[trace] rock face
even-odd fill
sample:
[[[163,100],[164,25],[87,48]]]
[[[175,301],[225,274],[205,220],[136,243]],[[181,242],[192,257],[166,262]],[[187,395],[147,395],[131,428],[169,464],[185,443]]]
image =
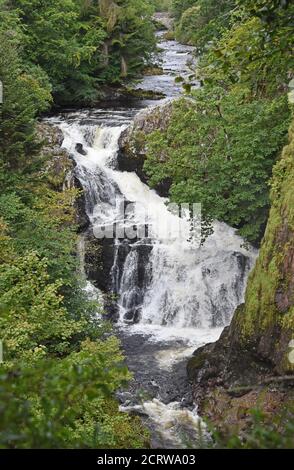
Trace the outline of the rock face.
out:
[[[62,131],[58,127],[47,124],[44,122],[39,122],[37,125],[37,135],[40,140],[44,141],[44,145],[42,148],[42,152],[46,154],[51,153],[56,153],[65,152],[61,148],[62,143],[64,138]]]
[[[78,231],[84,231],[89,225],[89,220],[85,208],[85,199],[83,193],[83,189],[78,179],[74,174],[74,169],[76,164],[73,158],[62,147],[63,139],[64,139],[62,131],[57,127],[41,121],[37,126],[37,134],[39,139],[43,142],[42,153],[47,160],[46,167],[47,175],[48,179],[54,188],[61,191],[65,185],[65,187],[79,190],[75,199],[74,204],[76,223],[78,227]]]
[[[227,416],[227,422],[240,423],[237,411],[241,405],[247,409],[257,404],[257,399],[262,401],[264,409],[270,402],[272,411],[293,394],[294,376],[294,361],[290,360],[290,342],[294,337],[294,159],[294,122],[290,129],[290,143],[284,149],[281,157],[274,169],[271,194],[272,205],[264,238],[256,265],[249,278],[244,304],[237,309],[230,327],[226,328],[218,341],[198,349],[190,360],[187,367],[189,377],[193,384],[194,397],[199,405],[200,412],[217,422],[222,414]],[[246,422],[246,411],[243,416]]]
[[[95,238],[92,231],[88,230],[85,234],[85,271],[89,280],[98,288],[105,293],[113,292],[106,300],[106,310],[110,318],[115,321],[118,319],[119,310],[117,302],[117,298],[121,293],[122,299],[122,306],[125,311],[124,320],[133,323],[138,322],[140,318],[143,296],[146,286],[149,282],[149,274],[145,268],[147,264],[152,246],[148,240],[143,241],[139,244],[137,238],[131,241],[126,239],[119,240],[114,244],[112,239],[103,238],[99,239]],[[131,252],[137,259],[136,266],[131,266],[127,273],[127,278],[124,277],[124,269],[126,261]],[[132,282],[132,291],[127,297],[123,287],[128,287],[128,282]]]
[[[88,279],[98,288],[104,292],[109,292],[111,289],[111,270],[114,260],[114,249],[113,240],[105,238],[101,239],[102,240],[95,238],[92,230],[88,230],[85,235],[85,269]]]
[[[171,30],[173,26],[173,18],[166,12],[156,12],[154,15],[154,20],[160,25],[162,25],[162,27],[168,30]]]
[[[171,119],[173,107],[172,100],[165,103],[145,110],[144,110],[137,114],[132,125],[127,128],[121,135],[119,140],[118,169],[122,171],[136,172],[142,181],[146,182],[147,178],[144,172],[144,164],[146,156],[147,146],[146,137],[154,131],[157,130],[165,130],[168,126]],[[169,185],[167,181],[166,184],[162,184],[161,187],[156,188],[161,196],[167,196]]]
[[[90,221],[86,211],[86,203],[83,188],[79,180],[74,173],[71,173],[68,178],[68,182],[70,186],[75,188],[79,190],[79,193],[74,202],[76,217],[76,221],[78,228],[78,232],[82,232],[86,230],[90,225]]]
[[[61,148],[63,140],[63,135],[61,130],[57,127],[42,122],[37,124],[37,135],[39,139],[43,144],[42,149],[42,153],[46,159],[46,169],[51,184],[57,189],[61,190],[66,177],[74,167],[74,163],[65,150]]]

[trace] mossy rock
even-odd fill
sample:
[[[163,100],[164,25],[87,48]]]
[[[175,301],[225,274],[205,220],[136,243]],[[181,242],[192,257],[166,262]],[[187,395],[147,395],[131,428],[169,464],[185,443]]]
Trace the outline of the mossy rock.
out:
[[[195,355],[190,359],[189,360],[187,366],[187,370],[188,378],[191,380],[195,379],[196,375],[197,377],[197,372],[202,368],[203,368],[207,359],[207,353],[203,352],[200,352],[196,351]]]
[[[160,100],[164,98],[165,98],[165,94],[163,93],[151,90],[147,90],[140,88],[128,88],[126,91],[127,95],[140,99],[145,100]]]
[[[261,342],[266,343],[266,335],[276,333],[276,349],[282,348],[286,354],[287,344],[278,340],[283,336],[283,329],[288,331],[287,337],[294,336],[294,202],[294,122],[289,131],[290,139],[289,145],[284,147],[281,157],[274,168],[272,181],[271,198],[272,205],[264,238],[261,247],[259,256],[255,267],[249,278],[242,321],[239,323],[241,336],[245,339],[254,336],[259,338]],[[276,357],[281,357],[280,351],[276,350]],[[282,371],[284,360],[279,359]]]
[[[146,76],[154,76],[163,75],[164,71],[163,68],[156,65],[151,66],[147,67],[146,67],[143,72],[143,75]]]
[[[175,40],[175,32],[174,30],[171,30],[167,31],[164,35],[164,39],[168,41],[169,40]]]

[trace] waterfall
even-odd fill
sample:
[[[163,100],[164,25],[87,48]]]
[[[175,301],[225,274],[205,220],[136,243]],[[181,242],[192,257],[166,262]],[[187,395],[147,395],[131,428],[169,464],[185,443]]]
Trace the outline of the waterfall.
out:
[[[131,103],[109,102],[106,107],[72,111],[47,120],[59,126],[64,136],[63,146],[75,161],[74,175],[84,189],[83,202],[91,226],[81,235],[78,248],[80,259],[80,273],[87,281],[86,288],[90,297],[97,298],[97,288],[114,295],[114,301],[105,300],[105,308],[117,321],[116,333],[120,339],[127,358],[127,365],[134,375],[129,391],[120,392],[121,410],[146,414],[152,437],[152,447],[171,448],[187,447],[183,440],[186,435],[188,442],[196,442],[200,427],[205,430],[194,406],[186,374],[186,360],[196,348],[217,340],[224,326],[228,324],[237,305],[242,303],[248,274],[254,263],[257,254],[254,249],[244,246],[243,240],[226,224],[215,222],[213,235],[200,248],[197,237],[191,237],[191,221],[187,212],[182,211],[181,217],[167,206],[167,201],[143,184],[135,173],[118,171],[117,155],[119,135],[132,121],[139,109],[150,106],[153,102],[136,100]],[[188,63],[192,58],[193,47],[181,45],[174,41],[161,40],[163,73],[157,76],[146,76],[136,87],[163,93],[170,99],[181,94],[182,84],[174,81],[177,76],[190,80],[190,69]],[[94,266],[88,258],[88,244],[102,253],[102,270],[94,255]],[[100,238],[101,233],[109,233],[115,224],[114,238]],[[142,389],[147,393],[148,401],[142,403]],[[123,215],[121,208],[128,208],[127,214]]]
[[[142,310],[142,322],[173,326],[178,328],[191,327],[197,328],[202,327],[212,328],[227,325],[236,306],[242,302],[247,275],[252,265],[252,260],[240,246],[242,242],[227,225],[218,223],[214,225],[214,233],[201,248],[195,249],[189,246],[180,247],[177,243],[167,244],[155,244],[151,254],[148,268],[152,273],[152,280],[145,294]]]
[[[256,253],[252,248],[244,248],[242,239],[236,235],[235,230],[223,223],[215,222],[214,232],[201,247],[188,240],[189,228],[187,221],[169,211],[165,199],[158,195],[141,181],[135,173],[121,172],[115,169],[118,150],[118,139],[125,126],[101,126],[61,121],[59,125],[65,137],[63,146],[73,155],[76,162],[75,174],[83,186],[85,193],[86,210],[94,232],[119,222],[125,228],[149,227],[149,233],[144,237],[132,239],[117,237],[113,239],[114,262],[110,273],[112,293],[117,296],[118,316],[121,323],[135,323],[182,328],[203,328],[220,327],[228,324],[237,305],[242,302],[248,274],[254,262]],[[132,211],[122,220],[117,202],[132,202]],[[173,233],[185,236],[164,237],[166,227]]]

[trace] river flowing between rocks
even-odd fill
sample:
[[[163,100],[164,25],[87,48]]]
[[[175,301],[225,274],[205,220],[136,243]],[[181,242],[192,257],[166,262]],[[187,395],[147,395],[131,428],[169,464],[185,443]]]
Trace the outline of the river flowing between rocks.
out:
[[[76,161],[75,175],[84,189],[86,211],[90,221],[88,232],[118,222],[117,200],[134,202],[133,212],[125,224],[139,226],[145,223],[142,219],[142,207],[152,207],[148,222],[152,228],[152,235],[139,240],[115,239],[108,243],[106,248],[111,255],[109,276],[105,283],[107,291],[116,295],[116,333],[121,339],[128,366],[135,376],[128,389],[117,394],[123,411],[141,414],[151,432],[152,448],[176,448],[197,447],[198,437],[206,429],[197,414],[186,375],[186,361],[195,349],[218,338],[224,326],[228,324],[237,305],[242,303],[248,274],[253,265],[256,254],[253,249],[246,249],[241,238],[236,235],[233,229],[224,224],[216,223],[214,232],[201,248],[186,240],[180,239],[167,240],[161,237],[158,223],[173,223],[176,216],[171,216],[163,199],[143,183],[135,173],[120,172],[117,165],[118,143],[120,135],[142,109],[161,104],[157,101],[143,101],[134,99],[128,103],[117,101],[96,109],[86,109],[63,113],[46,120],[62,129],[64,137],[63,145]],[[165,41],[161,32],[158,43],[162,49],[163,74],[156,76],[147,76],[136,87],[166,94],[163,103],[180,95],[182,86],[174,82],[177,75],[184,77],[190,74],[189,64],[193,59],[193,48],[179,44],[175,41]]]

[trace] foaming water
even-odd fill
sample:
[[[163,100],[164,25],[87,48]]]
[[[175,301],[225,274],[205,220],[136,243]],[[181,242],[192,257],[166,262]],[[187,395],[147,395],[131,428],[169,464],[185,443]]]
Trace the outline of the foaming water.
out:
[[[134,411],[144,415],[152,432],[154,447],[176,448],[187,447],[189,442],[196,442],[204,432],[204,426],[188,398],[189,407],[181,396],[189,394],[185,370],[185,362],[195,349],[218,338],[224,326],[228,324],[237,305],[243,301],[248,274],[254,263],[256,251],[249,247],[245,247],[242,239],[236,235],[235,230],[222,223],[214,223],[214,233],[208,238],[203,246],[191,243],[187,237],[189,227],[186,220],[180,218],[169,211],[165,200],[143,183],[136,174],[117,171],[116,161],[119,137],[125,126],[81,126],[76,122],[62,121],[58,123],[65,137],[63,146],[72,154],[76,162],[75,174],[84,188],[86,207],[93,231],[120,221],[127,227],[131,225],[140,226],[147,223],[150,227],[149,237],[133,241],[113,239],[114,261],[110,274],[112,281],[112,293],[116,294],[119,317],[119,332],[130,369],[135,372],[131,404],[125,404],[128,400],[122,395],[124,411]],[[117,206],[117,200],[135,202],[130,218],[121,221]],[[175,226],[182,226],[184,236],[171,238],[162,235],[162,226],[171,226],[173,234]],[[141,400],[139,392],[143,387],[151,398]],[[95,295],[92,284],[88,284],[89,295]],[[77,143],[82,145],[83,156],[77,149]],[[134,357],[132,350],[136,344]]]
[[[152,441],[152,448],[162,448],[177,449],[193,447],[204,447],[211,440],[205,424],[198,415],[196,408],[193,410],[183,408],[179,402],[172,402],[166,405],[156,398],[145,402],[141,405],[137,405],[132,407],[120,407],[121,411],[136,412],[143,415],[146,414],[154,427],[156,431]]]
[[[217,341],[224,327],[212,328],[180,328],[169,326],[162,327],[162,325],[152,324],[136,323],[138,324],[128,325],[126,329],[123,324],[119,324],[119,327],[133,334],[146,335],[150,343],[155,343],[159,342],[162,344],[169,344],[173,345],[176,341],[181,342],[188,348],[194,348],[199,347],[209,342]]]
[[[179,76],[184,81],[190,76],[196,65],[196,59],[193,54],[194,50],[193,46],[179,44],[179,43],[173,40],[167,40],[163,39],[164,31],[157,34],[161,40],[160,43],[161,55],[160,53],[161,65],[163,72],[161,75],[152,76],[152,75],[143,77],[145,78],[135,87],[145,90],[151,90],[159,93],[163,93],[167,98],[171,98],[182,92],[182,85],[180,80],[178,83],[174,80]],[[200,86],[197,82],[193,86]]]
[[[215,222],[213,235],[208,238],[203,246],[199,246],[198,240],[191,240],[189,220],[170,211],[167,206],[167,201],[143,183],[135,173],[119,172],[117,159],[119,136],[131,122],[140,106],[109,108],[71,112],[48,120],[59,126],[64,136],[63,146],[76,161],[74,173],[84,189],[85,206],[91,225],[91,231],[95,234],[108,227],[118,223],[129,230],[133,227],[143,229],[148,226],[148,233],[138,239],[116,237],[111,242],[113,253],[113,264],[109,275],[112,293],[117,297],[118,324],[116,328],[126,352],[128,365],[135,377],[129,392],[121,393],[124,411],[136,411],[145,416],[152,431],[154,447],[187,447],[205,433],[205,427],[199,418],[190,396],[190,387],[187,381],[185,370],[186,359],[199,347],[218,338],[224,326],[228,325],[235,309],[243,300],[248,275],[255,261],[257,252],[251,247],[245,247],[243,241],[232,228],[223,223]],[[177,75],[187,76],[192,48],[169,41],[162,42],[164,74],[157,77],[145,77],[139,87],[164,92],[168,98],[179,95],[181,87],[173,81]],[[123,220],[117,203],[132,203],[132,210]],[[89,281],[87,288],[91,297],[99,293]],[[79,248],[81,257],[85,256],[82,237]],[[147,390],[148,398],[140,396],[141,389]],[[81,270],[86,268],[81,261]]]

